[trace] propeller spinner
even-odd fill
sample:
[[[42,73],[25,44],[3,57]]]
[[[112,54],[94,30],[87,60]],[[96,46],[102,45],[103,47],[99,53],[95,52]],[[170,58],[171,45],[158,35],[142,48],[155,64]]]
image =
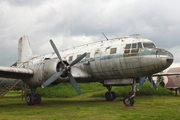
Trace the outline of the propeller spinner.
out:
[[[53,75],[40,86],[43,88],[49,85],[56,80],[64,73],[68,73],[68,77],[72,85],[78,94],[80,95],[82,94],[80,90],[76,81],[70,72],[70,67],[74,65],[83,59],[86,55],[86,53],[83,54],[77,58],[72,62],[68,65],[70,66],[66,66],[63,61],[59,53],[59,52],[56,47],[53,41],[51,39],[50,41],[51,45],[59,59],[63,66],[63,68],[66,68],[62,70],[61,70],[55,74]]]

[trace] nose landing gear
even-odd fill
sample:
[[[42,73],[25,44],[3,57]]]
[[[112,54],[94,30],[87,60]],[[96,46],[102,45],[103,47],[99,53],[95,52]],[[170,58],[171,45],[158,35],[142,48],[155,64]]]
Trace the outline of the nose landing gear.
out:
[[[130,107],[128,106],[133,106],[134,104],[134,99],[136,91],[136,79],[133,79],[132,90],[132,91],[131,95],[128,95],[124,97],[123,102],[125,106]]]

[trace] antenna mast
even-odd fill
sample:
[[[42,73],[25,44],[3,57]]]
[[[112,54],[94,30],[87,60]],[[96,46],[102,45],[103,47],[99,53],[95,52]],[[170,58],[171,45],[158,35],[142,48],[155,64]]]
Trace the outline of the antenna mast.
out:
[[[102,31],[102,33],[106,39],[107,41],[108,39],[104,33]]]

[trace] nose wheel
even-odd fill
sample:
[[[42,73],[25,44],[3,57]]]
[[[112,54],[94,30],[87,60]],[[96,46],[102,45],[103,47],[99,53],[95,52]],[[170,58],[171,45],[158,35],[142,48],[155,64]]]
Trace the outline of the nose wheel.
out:
[[[136,79],[133,79],[132,90],[132,94],[130,95],[125,96],[123,100],[124,105],[128,107],[135,105],[134,104],[134,99],[136,91]]]
[[[125,96],[123,100],[123,102],[125,106],[129,107],[134,105],[134,97],[129,96]]]

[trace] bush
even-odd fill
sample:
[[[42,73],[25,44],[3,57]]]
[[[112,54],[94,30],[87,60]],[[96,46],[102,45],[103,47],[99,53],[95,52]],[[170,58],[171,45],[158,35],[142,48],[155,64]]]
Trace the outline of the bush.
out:
[[[76,96],[78,95],[75,90],[70,83],[60,83],[62,84],[57,84],[59,85],[43,88],[38,88],[36,92],[40,94],[44,97],[63,97],[67,98]],[[78,85],[80,89],[83,94],[91,92],[98,91],[104,89],[103,85],[99,83],[78,83]]]
[[[172,91],[169,90],[158,85],[157,84],[158,90],[156,90],[153,88],[151,88],[151,84],[148,82],[146,83],[144,83],[144,84],[140,90],[138,91],[136,91],[136,96],[140,96],[143,95],[141,96],[148,95],[146,96],[153,95],[163,95],[161,96],[166,95],[171,95],[173,94]],[[113,87],[112,91],[116,92],[117,96],[119,96],[123,97],[129,94],[132,94],[131,90],[131,86],[115,86],[117,87]],[[100,93],[96,93],[92,96],[96,97],[99,96],[104,96],[104,93],[98,92]]]
[[[55,97],[68,98],[73,97],[78,95],[70,83],[63,83],[58,85],[50,87],[49,87],[42,89],[43,88],[38,88],[36,92],[40,94],[44,97]],[[83,94],[90,93],[92,97],[104,97],[104,95],[107,91],[107,89],[100,83],[78,83],[80,89]],[[172,93],[171,91],[160,86],[158,86],[158,90],[156,90],[153,88],[151,88],[151,85],[148,81],[147,83],[144,83],[143,87],[138,91],[136,93],[137,96],[146,95],[172,95]],[[123,97],[130,93],[131,91],[131,86],[114,86],[113,88],[112,86],[112,91],[116,92],[117,96],[119,96]]]

